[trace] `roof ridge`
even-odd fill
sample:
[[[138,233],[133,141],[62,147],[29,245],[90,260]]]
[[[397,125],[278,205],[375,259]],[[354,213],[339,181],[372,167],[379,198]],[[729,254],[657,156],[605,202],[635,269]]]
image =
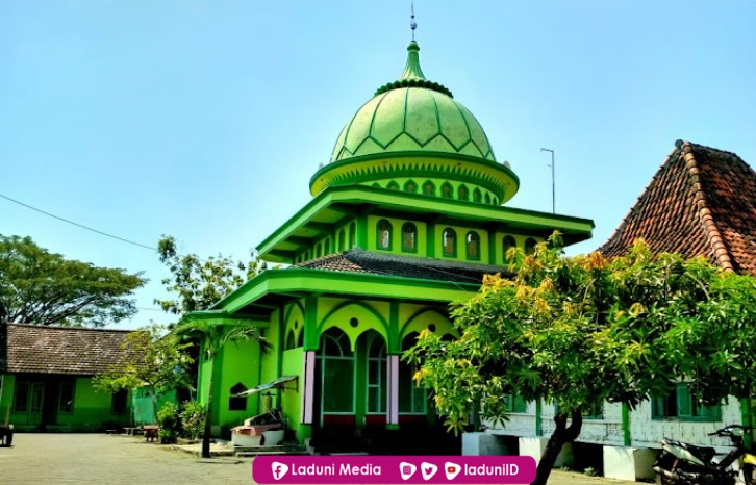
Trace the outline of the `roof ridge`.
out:
[[[733,271],[734,267],[730,253],[724,243],[724,240],[712,216],[709,204],[703,187],[703,183],[700,174],[699,164],[695,156],[692,144],[686,141],[681,144],[680,151],[689,177],[695,191],[694,199],[696,203],[700,220],[708,242],[715,259],[725,270]]]
[[[663,169],[679,151],[677,145],[665,158],[657,169],[649,182],[642,190],[620,223],[615,228],[609,238],[599,247],[598,251],[605,247],[616,237],[620,237],[630,218],[637,209],[639,204],[648,190],[658,179]]]

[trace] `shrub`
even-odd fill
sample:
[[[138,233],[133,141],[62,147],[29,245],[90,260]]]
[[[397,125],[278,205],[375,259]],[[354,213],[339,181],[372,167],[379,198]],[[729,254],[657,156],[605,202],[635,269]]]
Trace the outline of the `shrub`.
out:
[[[161,431],[168,431],[175,432],[178,424],[178,406],[171,402],[166,402],[157,413],[158,427],[159,425]]]
[[[190,439],[195,440],[199,439],[203,432],[204,424],[205,408],[198,401],[188,401],[183,404],[181,413],[180,414],[182,425],[182,431],[184,436]]]

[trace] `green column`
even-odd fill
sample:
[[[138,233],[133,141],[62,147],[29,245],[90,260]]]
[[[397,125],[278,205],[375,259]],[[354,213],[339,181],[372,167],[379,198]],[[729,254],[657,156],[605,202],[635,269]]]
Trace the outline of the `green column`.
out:
[[[434,258],[435,256],[435,236],[436,224],[432,222],[428,222],[426,226],[426,233],[427,239],[426,237],[427,247],[426,249],[427,253],[427,257]]]
[[[622,405],[622,422],[624,445],[629,446],[631,445],[630,420],[630,415],[628,406],[625,402]]]
[[[488,260],[489,264],[496,265],[496,233],[494,228],[488,226],[487,230],[488,238]]]
[[[318,296],[314,294],[305,298],[304,307],[305,305],[304,326],[305,335],[304,342],[304,351],[317,351],[319,346],[319,338],[317,329],[318,323],[317,319],[318,305]]]
[[[742,426],[749,427],[753,427],[753,418],[751,398],[740,400],[741,414],[741,422]],[[744,437],[744,441],[747,447],[751,448],[753,441],[753,433],[749,431]]]
[[[356,228],[357,232],[356,237],[356,246],[364,250],[368,250],[368,218],[367,214],[362,214],[358,217]]]

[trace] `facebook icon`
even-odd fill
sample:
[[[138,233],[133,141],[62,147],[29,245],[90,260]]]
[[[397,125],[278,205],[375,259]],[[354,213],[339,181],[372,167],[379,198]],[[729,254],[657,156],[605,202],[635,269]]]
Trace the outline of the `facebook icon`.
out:
[[[271,466],[272,468],[273,478],[278,481],[286,474],[288,470],[288,466],[280,462],[274,461]]]

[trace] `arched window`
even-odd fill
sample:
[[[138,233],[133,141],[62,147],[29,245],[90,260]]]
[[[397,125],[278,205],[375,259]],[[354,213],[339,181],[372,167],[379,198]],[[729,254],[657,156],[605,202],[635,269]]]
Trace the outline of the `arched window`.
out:
[[[386,390],[386,347],[382,336],[376,332],[371,331],[368,336],[368,362],[367,393],[368,413],[386,413],[386,398],[385,394]]]
[[[391,237],[392,227],[390,223],[386,220],[380,220],[377,224],[377,248],[384,250],[391,250]]]
[[[467,259],[478,260],[480,259],[480,237],[477,232],[471,231],[467,234],[466,241],[466,253]]]
[[[322,244],[319,243],[316,248],[316,258],[318,258],[322,256],[323,255],[322,250]]]
[[[485,193],[484,198],[484,203],[488,205],[490,205],[490,198],[488,193]]]
[[[304,334],[305,332],[303,327],[300,331],[297,342],[297,348],[305,347],[304,346]]]
[[[514,238],[510,235],[505,235],[502,241],[502,257],[505,262],[509,261],[508,256],[510,250],[516,247],[516,243]]]
[[[423,194],[427,196],[435,196],[435,187],[433,183],[429,180],[423,184]]]
[[[321,347],[318,353],[321,360],[322,384],[322,391],[321,395],[322,403],[321,409],[323,413],[349,413],[354,412],[354,355],[351,349],[349,337],[341,330],[337,328],[330,328],[321,336]]]
[[[525,243],[525,254],[530,255],[534,254],[536,245],[537,245],[537,241],[533,238],[528,238]]]
[[[375,187],[380,188],[380,184],[378,182],[374,182],[372,185],[372,187]]]
[[[480,189],[476,187],[473,192],[473,200],[474,202],[479,203],[481,202],[481,194]]]
[[[247,411],[247,396],[237,397],[236,394],[245,391],[247,388],[243,383],[239,382],[232,386],[229,391],[230,395],[228,405],[228,411]]]
[[[399,190],[399,184],[395,181],[391,180],[387,185],[386,188],[392,190]]]
[[[407,252],[417,252],[417,227],[413,224],[408,222],[403,225],[402,230],[402,251]]]
[[[290,350],[296,348],[296,342],[295,338],[294,333],[291,329],[287,333],[284,350]]]
[[[499,205],[499,201],[498,198],[494,197],[493,200],[493,205],[497,206]]]
[[[449,257],[456,257],[456,234],[454,230],[450,228],[446,228],[443,232],[442,238],[443,246],[443,255]]]
[[[453,197],[453,189],[450,183],[447,182],[442,185],[442,197],[445,198],[449,198],[449,199]]]
[[[337,239],[338,243],[338,252],[341,252],[345,250],[345,232],[343,229],[339,231]]]
[[[468,188],[464,185],[460,185],[458,188],[458,198],[459,200],[468,201],[469,199],[469,193]]]
[[[349,244],[348,249],[352,249],[352,248],[356,247],[356,233],[355,235],[356,223],[352,222],[349,227]]]
[[[324,255],[327,255],[331,253],[331,249],[330,238],[326,238],[324,242]]]
[[[404,188],[404,190],[411,193],[415,193],[417,190],[417,186],[413,180],[409,180],[405,183]]]

